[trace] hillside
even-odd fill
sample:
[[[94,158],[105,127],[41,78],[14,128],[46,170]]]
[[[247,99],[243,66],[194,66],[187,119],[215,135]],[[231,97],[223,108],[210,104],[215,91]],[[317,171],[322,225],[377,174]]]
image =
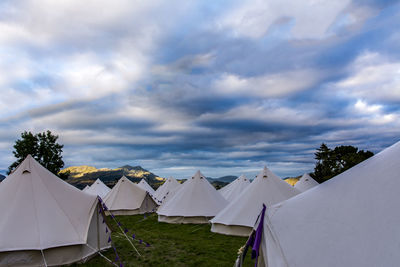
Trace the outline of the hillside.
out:
[[[292,186],[293,186],[297,183],[301,176],[297,176],[299,177],[290,177],[284,178],[284,181],[291,185]]]
[[[207,177],[207,178],[211,183],[215,181],[224,183],[229,183],[233,181],[239,177],[235,176],[229,175],[230,176],[225,176],[217,178],[215,178]]]
[[[207,179],[217,190],[223,187],[233,181],[238,177],[236,176],[222,176],[224,177],[215,178],[207,177]]]
[[[74,166],[66,168],[59,172],[63,174],[68,174],[67,182],[79,188],[83,188],[87,185],[91,185],[95,180],[99,178],[107,185],[111,187],[124,175],[132,181],[134,182],[138,182],[142,179],[145,179],[151,186],[156,187],[164,179],[139,166],[133,166],[126,165],[115,169],[103,168],[98,169],[92,166],[82,165],[84,166]]]

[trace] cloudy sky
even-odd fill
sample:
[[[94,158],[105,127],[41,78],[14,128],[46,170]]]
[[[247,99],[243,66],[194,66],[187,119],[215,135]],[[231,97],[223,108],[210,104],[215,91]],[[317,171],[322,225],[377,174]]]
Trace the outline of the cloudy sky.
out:
[[[252,177],[265,165],[282,177],[299,175],[313,170],[315,149],[324,141],[328,146],[351,145],[377,152],[399,140],[400,132],[400,11],[400,1],[380,0],[245,0],[221,1],[151,0],[143,1],[121,0],[106,1],[3,0],[0,4],[0,167],[3,171],[13,162],[12,147],[23,131],[41,132],[49,130],[58,135],[60,143],[64,144],[64,159],[66,166],[83,165],[114,168],[125,164],[140,165],[159,175],[184,178],[200,169],[206,176],[239,175],[244,173]]]

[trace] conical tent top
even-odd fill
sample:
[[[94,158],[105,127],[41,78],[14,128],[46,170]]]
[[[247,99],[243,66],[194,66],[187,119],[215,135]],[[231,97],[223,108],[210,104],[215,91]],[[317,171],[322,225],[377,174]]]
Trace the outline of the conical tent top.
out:
[[[171,197],[180,185],[178,181],[176,181],[176,179],[172,177],[170,177],[155,191],[154,196],[157,200],[162,202],[165,203],[168,195],[168,198]]]
[[[206,177],[199,171],[201,170],[198,170],[194,175],[193,177],[192,175],[192,179],[199,178],[197,179],[202,179]]]
[[[273,176],[271,175],[275,175],[265,166],[264,166],[263,170],[258,174],[256,178],[267,178]]]
[[[248,181],[248,178],[243,174],[240,176],[239,176],[238,180],[241,180]]]
[[[144,177],[137,185],[143,189],[147,191],[151,194],[154,194],[155,191],[154,190],[146,181]]]
[[[87,193],[100,196],[102,198],[103,198],[112,190],[107,186],[99,179],[97,179],[89,188],[84,191],[87,192]]]
[[[309,174],[305,173],[298,181],[294,186],[294,188],[298,189],[299,191],[303,192],[313,187],[318,185],[319,183],[314,180]]]
[[[27,154],[29,155],[25,158],[24,163],[24,165],[22,165],[23,171],[22,170],[23,175],[25,173],[31,173],[31,165],[30,163],[33,158],[31,155],[32,154]]]
[[[242,175],[230,183],[229,184],[218,190],[224,198],[230,202],[232,201],[239,196],[241,192],[245,190],[245,189],[250,183],[250,182],[245,175]]]

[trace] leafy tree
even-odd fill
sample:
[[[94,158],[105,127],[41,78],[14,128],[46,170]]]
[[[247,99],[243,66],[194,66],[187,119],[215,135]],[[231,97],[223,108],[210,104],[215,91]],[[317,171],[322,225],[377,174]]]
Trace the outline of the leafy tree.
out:
[[[57,143],[58,136],[53,134],[49,131],[37,134],[33,134],[32,132],[26,132],[26,131],[21,134],[21,139],[16,140],[13,153],[17,160],[9,166],[8,174],[12,172],[29,154],[34,158],[41,164],[46,168],[53,173],[57,175],[62,167],[65,166],[61,156],[63,146]]]
[[[339,146],[331,149],[325,144],[323,142],[314,155],[317,162],[314,171],[311,175],[315,180],[321,183],[341,173],[363,161],[368,158],[374,155],[371,151],[358,150],[358,147],[348,146]]]

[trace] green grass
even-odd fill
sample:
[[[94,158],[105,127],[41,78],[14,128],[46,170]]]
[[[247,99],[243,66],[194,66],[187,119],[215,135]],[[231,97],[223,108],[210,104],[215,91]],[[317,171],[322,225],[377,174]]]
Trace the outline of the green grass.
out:
[[[108,218],[109,225],[113,230],[112,238],[116,246],[119,255],[125,266],[227,266],[232,267],[236,259],[238,249],[243,246],[247,239],[246,237],[236,237],[217,234],[210,231],[210,225],[183,224],[170,224],[157,222],[157,214],[153,214],[146,217],[142,215],[126,216],[117,216],[116,219],[121,222],[123,226],[129,229],[129,236],[135,233],[136,237],[133,243],[141,255],[140,258],[118,228],[115,223]],[[77,267],[88,266],[113,266],[100,256],[96,256],[86,263],[72,265]],[[102,253],[108,258],[114,260],[116,257],[112,248]],[[249,254],[246,260],[244,266],[254,266],[254,262],[250,258]],[[138,238],[150,243],[150,247],[147,247],[143,244],[139,244]]]

